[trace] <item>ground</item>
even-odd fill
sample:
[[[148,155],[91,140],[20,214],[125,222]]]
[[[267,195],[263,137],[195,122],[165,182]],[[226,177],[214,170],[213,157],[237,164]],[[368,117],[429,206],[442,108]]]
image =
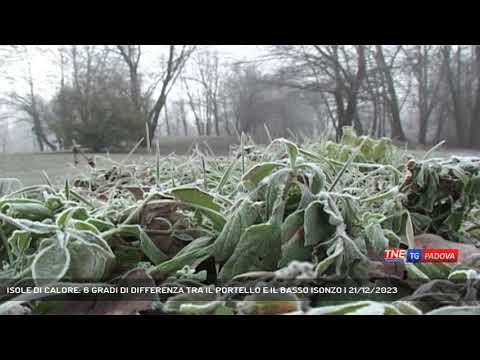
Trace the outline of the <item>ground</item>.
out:
[[[26,186],[45,183],[42,174],[43,170],[47,173],[52,182],[58,184],[64,183],[66,175],[72,176],[78,173],[88,165],[82,157],[79,157],[80,165],[75,169],[73,157],[72,153],[44,153],[42,154],[0,154],[0,179],[9,178],[15,178],[20,180],[24,186]],[[193,138],[174,138],[160,143],[160,154],[165,155],[171,153],[184,154],[188,152],[194,143]],[[221,138],[217,140],[209,138],[208,142],[211,149],[216,155],[222,155],[228,153],[229,146],[235,142],[235,139]],[[91,156],[95,156],[97,164],[101,167],[108,166],[108,158],[118,162],[124,160],[127,154],[98,154],[94,155],[88,154]],[[480,151],[459,149],[439,150],[437,156],[457,155],[462,156],[480,156]],[[129,157],[128,162],[136,162],[145,160],[153,156],[138,154],[134,154]],[[422,150],[411,151],[417,154],[423,154]],[[195,141],[202,143],[202,139]]]
[[[81,172],[84,168],[88,166],[84,158],[79,155],[79,166],[75,168],[73,154],[69,153],[33,153],[19,154],[0,154],[0,179],[13,178],[20,180],[24,186],[27,186],[46,183],[41,173],[45,171],[52,182],[58,184],[64,183],[66,175],[72,176]],[[236,143],[236,138],[230,138],[226,137],[203,139],[205,138],[177,137],[179,138],[172,137],[168,139],[161,139],[159,145],[161,155],[166,155],[171,153],[182,154],[189,152],[197,143],[206,151],[208,151],[203,143],[204,140],[208,142],[208,145],[215,155],[223,155],[227,153],[230,145]],[[126,158],[128,154],[86,154],[89,156],[94,156],[99,167],[112,166],[107,159],[110,158],[115,161],[120,162]],[[145,154],[133,154],[128,159],[128,163],[142,161],[153,157]]]

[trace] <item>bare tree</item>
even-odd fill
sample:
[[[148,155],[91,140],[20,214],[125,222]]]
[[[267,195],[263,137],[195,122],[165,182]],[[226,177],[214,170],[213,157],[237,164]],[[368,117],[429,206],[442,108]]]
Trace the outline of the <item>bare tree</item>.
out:
[[[188,99],[188,104],[192,113],[193,113],[194,118],[198,136],[202,136],[205,135],[204,130],[204,124],[203,124],[201,119],[201,115],[199,111],[199,106],[195,99],[195,96],[189,85],[187,80],[183,77],[182,82],[186,92]]]
[[[313,91],[323,93],[327,98],[326,103],[331,111],[335,111],[335,126],[337,139],[341,138],[343,126],[355,126],[358,132],[364,131],[358,115],[358,106],[359,96],[367,76],[366,55],[366,45],[323,45],[285,46],[273,47],[273,56],[290,61],[290,65],[282,73],[283,79],[282,84],[307,91]],[[331,106],[329,100],[333,99]]]
[[[177,79],[181,73],[188,59],[195,50],[195,46],[182,45],[179,49],[177,45],[170,45],[165,67],[164,71],[159,75],[160,90],[152,108],[147,115],[147,123],[149,130],[150,141],[152,141],[157,128],[160,115],[165,105],[168,96]]]
[[[445,58],[439,62],[437,61],[440,55],[440,47],[431,45],[416,45],[409,48],[403,46],[403,51],[405,55],[405,59],[409,69],[413,75],[417,84],[416,99],[418,111],[419,126],[418,139],[419,143],[425,145],[427,142],[427,131],[430,126],[430,120],[435,109],[439,104],[441,99],[439,93],[444,80],[445,70]]]
[[[171,136],[171,132],[170,121],[169,122],[170,118],[167,103],[165,103],[164,106],[164,117],[165,121],[166,131],[167,136]]]
[[[8,115],[1,115],[0,118],[0,126],[3,130],[0,134],[0,142],[1,152],[4,153],[6,152],[8,147],[9,141],[10,131],[8,119]]]
[[[394,53],[391,58],[390,63],[387,63],[384,53],[383,45],[376,45],[376,58],[378,67],[385,83],[387,91],[384,94],[386,100],[391,114],[391,138],[401,141],[407,141],[406,137],[404,133],[400,116],[400,107],[396,88],[392,71],[393,66],[400,47],[394,50]]]
[[[130,94],[132,102],[135,108],[140,115],[142,113],[141,88],[141,83],[140,79],[139,66],[141,58],[142,52],[141,45],[117,45],[116,47],[123,60],[127,66],[129,71],[130,81]]]
[[[32,71],[32,64],[31,53],[26,46],[19,46],[16,48],[19,59],[24,62],[26,66],[26,70],[22,78],[24,80],[27,90],[23,93],[16,91],[10,93],[9,97],[6,101],[7,104],[20,113],[26,116],[20,120],[26,121],[31,124],[33,133],[40,151],[43,152],[46,146],[52,150],[56,150],[56,146],[49,140],[46,133],[47,131],[45,124],[45,111],[44,113],[45,104],[44,100],[36,93],[36,89]]]
[[[455,56],[455,60],[453,60],[451,55],[452,47],[448,45],[442,46],[442,52],[446,65],[446,72],[448,84],[454,114],[456,133],[457,131],[457,141],[460,143],[466,143],[467,125],[464,102],[464,99],[462,95],[461,78],[462,64],[461,57],[462,47],[458,45]],[[455,63],[456,71],[452,63],[453,62]]]
[[[480,148],[480,45],[474,45],[475,57],[475,65],[476,79],[477,85],[475,93],[475,103],[472,116],[471,128],[470,137],[470,145],[478,149]]]

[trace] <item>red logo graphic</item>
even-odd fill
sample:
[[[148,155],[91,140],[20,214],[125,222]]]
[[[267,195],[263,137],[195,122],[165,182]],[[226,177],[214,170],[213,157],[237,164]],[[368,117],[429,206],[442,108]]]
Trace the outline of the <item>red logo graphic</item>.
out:
[[[387,263],[394,263],[403,262],[405,258],[406,252],[406,250],[397,248],[398,249],[389,249],[385,250],[384,255],[384,261]]]
[[[421,262],[426,263],[454,263],[458,262],[459,253],[459,249],[423,249]]]

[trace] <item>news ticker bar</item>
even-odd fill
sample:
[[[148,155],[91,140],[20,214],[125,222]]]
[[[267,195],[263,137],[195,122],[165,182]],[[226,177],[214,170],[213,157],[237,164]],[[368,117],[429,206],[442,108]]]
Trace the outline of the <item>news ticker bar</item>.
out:
[[[333,282],[328,284],[316,285],[301,283],[294,285],[273,285],[265,284],[222,286],[207,286],[203,287],[191,286],[148,286],[131,284],[127,286],[114,285],[70,284],[43,286],[26,285],[18,286],[9,286],[0,288],[0,297],[2,301],[6,299],[11,300],[21,297],[26,297],[30,299],[49,299],[70,301],[95,300],[114,300],[128,301],[157,299],[164,300],[173,296],[185,294],[207,299],[220,297],[239,300],[252,295],[260,296],[263,300],[278,300],[290,295],[300,298],[318,298],[336,301],[340,300],[349,301],[367,300],[384,301],[394,301],[399,300],[411,294],[413,290],[425,283],[418,281],[406,283],[383,281],[382,285],[372,286],[346,286]],[[458,282],[451,282],[452,286],[459,286]]]
[[[53,295],[157,295],[178,295],[182,294],[217,295],[276,295],[281,294],[304,295],[329,294],[363,294],[367,295],[376,294],[398,294],[398,288],[394,286],[363,287],[341,286],[306,286],[284,287],[271,287],[267,286],[245,287],[169,287],[156,286],[152,287],[142,286],[122,286],[94,287],[70,286],[20,287],[12,286],[5,289],[6,295],[34,294]]]

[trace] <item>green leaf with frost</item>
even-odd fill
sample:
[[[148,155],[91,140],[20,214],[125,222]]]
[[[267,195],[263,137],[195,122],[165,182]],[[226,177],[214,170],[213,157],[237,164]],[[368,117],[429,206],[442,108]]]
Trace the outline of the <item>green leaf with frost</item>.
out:
[[[1,220],[17,228],[34,234],[41,235],[49,234],[54,233],[59,229],[55,226],[23,219],[15,219],[4,214],[0,213],[0,220]]]
[[[89,218],[89,215],[87,209],[83,207],[71,207],[73,208],[68,208],[59,214],[56,220],[56,225],[62,229],[68,226],[71,219],[85,221]]]
[[[376,254],[382,254],[388,247],[388,240],[385,236],[382,228],[378,222],[371,222],[365,229],[365,234],[372,248]]]
[[[213,250],[213,244],[206,245],[205,243],[195,247],[191,243],[192,246],[189,250],[182,253],[178,253],[176,256],[169,260],[165,261],[158,265],[148,270],[148,274],[155,279],[165,279],[169,275],[181,269],[186,265],[190,265],[194,262],[202,261],[207,259],[212,256]]]
[[[107,260],[103,252],[99,251],[97,247],[76,241],[71,241],[67,246],[71,256],[70,266],[66,275],[71,281],[88,281],[92,282],[101,281],[106,274],[106,270]]]
[[[220,279],[230,279],[237,275],[253,271],[271,271],[276,270],[281,254],[281,230],[279,226],[270,224],[262,224],[250,226],[241,237],[239,242],[232,255],[223,267],[219,275]]]
[[[467,269],[465,270],[459,270],[451,272],[448,277],[448,280],[453,281],[457,281],[461,282],[469,280],[480,279],[480,274],[476,271],[473,269]]]
[[[334,202],[329,195],[325,193],[321,193],[318,200],[312,203],[306,208],[305,215],[305,246],[313,246],[329,240],[333,237],[339,225],[343,225],[343,219]]]
[[[9,238],[7,243],[11,246],[12,252],[16,257],[20,257],[30,246],[31,242],[31,235],[28,231],[15,230]]]
[[[70,253],[66,247],[63,247],[58,244],[53,244],[37,254],[32,264],[32,275],[37,286],[44,286],[62,279],[67,272],[71,261]]]
[[[244,186],[247,191],[251,191],[257,187],[260,183],[263,180],[280,168],[285,166],[282,164],[270,162],[265,162],[252,167],[242,178],[242,182]]]
[[[42,221],[48,218],[52,218],[52,213],[50,209],[41,204],[32,202],[28,203],[8,203],[2,206],[2,212],[9,216],[14,218],[25,219],[33,221]]]
[[[242,235],[246,230],[247,228],[255,223],[259,215],[254,203],[248,199],[244,199],[240,205],[230,217],[215,242],[215,246],[214,255],[217,262],[222,263],[226,261],[233,253]]]
[[[428,276],[415,266],[415,264],[405,264],[405,268],[407,272],[408,279],[413,280],[429,281],[431,280]]]
[[[319,276],[323,275],[328,268],[333,264],[337,262],[338,259],[342,259],[340,257],[344,252],[344,250],[343,241],[338,241],[331,247],[332,249],[333,247],[334,251],[331,255],[327,253],[327,258],[323,259],[316,267],[315,271],[317,276]]]
[[[480,315],[480,306],[446,306],[438,309],[436,309],[427,313],[426,315],[457,315],[455,316],[462,315]]]
[[[200,207],[210,209],[217,212],[221,210],[220,206],[215,200],[215,196],[207,192],[202,190],[197,187],[193,187],[185,186],[186,187],[181,187],[170,190],[170,191],[176,198],[185,203],[188,204],[200,206]]]

